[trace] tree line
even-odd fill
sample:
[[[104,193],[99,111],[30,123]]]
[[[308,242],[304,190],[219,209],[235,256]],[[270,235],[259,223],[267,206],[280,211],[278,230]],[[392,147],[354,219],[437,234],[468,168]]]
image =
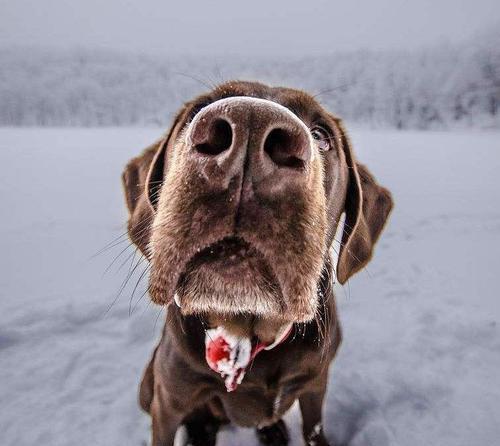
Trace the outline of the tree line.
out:
[[[235,78],[254,80],[306,89],[333,112],[350,121],[369,126],[422,129],[441,129],[461,127],[500,128],[500,33],[491,30],[474,39],[457,45],[443,44],[415,51],[358,51],[291,58],[222,56],[213,57],[177,56],[150,56],[81,49],[65,50],[6,48],[0,50],[0,126],[167,126],[175,110],[186,100],[218,83]]]

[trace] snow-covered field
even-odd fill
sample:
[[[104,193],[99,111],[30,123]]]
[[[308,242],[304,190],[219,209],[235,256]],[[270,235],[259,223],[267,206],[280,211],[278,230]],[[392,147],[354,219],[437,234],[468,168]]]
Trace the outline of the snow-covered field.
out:
[[[352,132],[359,159],[367,163],[380,181],[393,191],[396,208],[369,267],[336,293],[346,338],[332,369],[325,417],[327,436],[338,445],[386,445],[491,446],[498,444],[500,436],[500,288],[496,281],[500,272],[500,132],[428,133],[360,130]],[[162,314],[142,295],[142,288],[135,292],[129,316],[130,295],[143,266],[137,268],[135,278],[111,307],[133,259],[127,249],[104,275],[106,268],[127,244],[119,243],[95,258],[91,256],[123,233],[126,216],[119,177],[125,162],[158,136],[158,129],[0,129],[0,305],[0,445],[144,445],[148,437],[148,418],[139,411],[136,401],[138,380],[161,327]],[[221,445],[256,445],[252,431],[227,428],[219,435]],[[287,416],[296,445],[300,444],[298,411],[294,408]]]

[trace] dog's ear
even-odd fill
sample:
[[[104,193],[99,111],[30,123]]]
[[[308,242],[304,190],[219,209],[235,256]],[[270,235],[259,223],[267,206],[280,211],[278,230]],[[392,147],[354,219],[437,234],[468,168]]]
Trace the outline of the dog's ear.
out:
[[[337,267],[337,277],[340,283],[344,284],[350,277],[364,267],[372,256],[374,245],[379,237],[393,206],[393,202],[391,194],[387,189],[379,185],[366,167],[355,160],[352,145],[340,120],[335,119],[341,134],[341,141],[349,171],[349,182],[346,195],[345,210],[346,215],[342,240]]]
[[[149,200],[148,191],[149,189],[147,180],[156,154],[162,150],[163,141],[159,141],[145,149],[142,154],[134,158],[128,162],[122,175],[122,181],[127,207],[129,212],[128,227],[129,237],[147,258],[148,257],[147,248],[149,241],[149,228],[154,217],[154,212]]]
[[[148,247],[151,226],[153,221],[157,203],[162,184],[165,171],[166,153],[167,149],[173,142],[174,136],[178,131],[183,120],[186,107],[184,107],[177,115],[166,137],[146,148],[141,155],[129,161],[122,175],[122,180],[127,207],[129,212],[128,227],[128,232],[131,239],[148,259],[149,258]]]

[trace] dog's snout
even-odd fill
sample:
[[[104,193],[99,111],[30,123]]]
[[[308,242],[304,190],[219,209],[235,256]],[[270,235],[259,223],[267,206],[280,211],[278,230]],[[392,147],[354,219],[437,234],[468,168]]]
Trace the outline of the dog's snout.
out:
[[[231,97],[214,102],[201,110],[192,121],[187,131],[187,135],[192,153],[206,160],[217,160],[217,170],[208,170],[206,162],[202,164],[202,169],[222,175],[229,179],[244,170],[252,178],[259,180],[273,175],[277,170],[290,169],[304,171],[311,159],[312,145],[308,128],[299,118],[286,108],[272,101],[247,97]]]

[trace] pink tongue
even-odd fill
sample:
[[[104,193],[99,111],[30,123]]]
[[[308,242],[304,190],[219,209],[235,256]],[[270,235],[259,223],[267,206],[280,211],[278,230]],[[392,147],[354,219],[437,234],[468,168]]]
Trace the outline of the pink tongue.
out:
[[[219,373],[224,380],[228,392],[234,391],[242,381],[247,367],[250,362],[258,352],[265,348],[265,344],[259,343],[253,347],[249,338],[240,338],[230,334],[221,327],[207,330],[205,339],[206,351],[206,360],[211,369]]]

